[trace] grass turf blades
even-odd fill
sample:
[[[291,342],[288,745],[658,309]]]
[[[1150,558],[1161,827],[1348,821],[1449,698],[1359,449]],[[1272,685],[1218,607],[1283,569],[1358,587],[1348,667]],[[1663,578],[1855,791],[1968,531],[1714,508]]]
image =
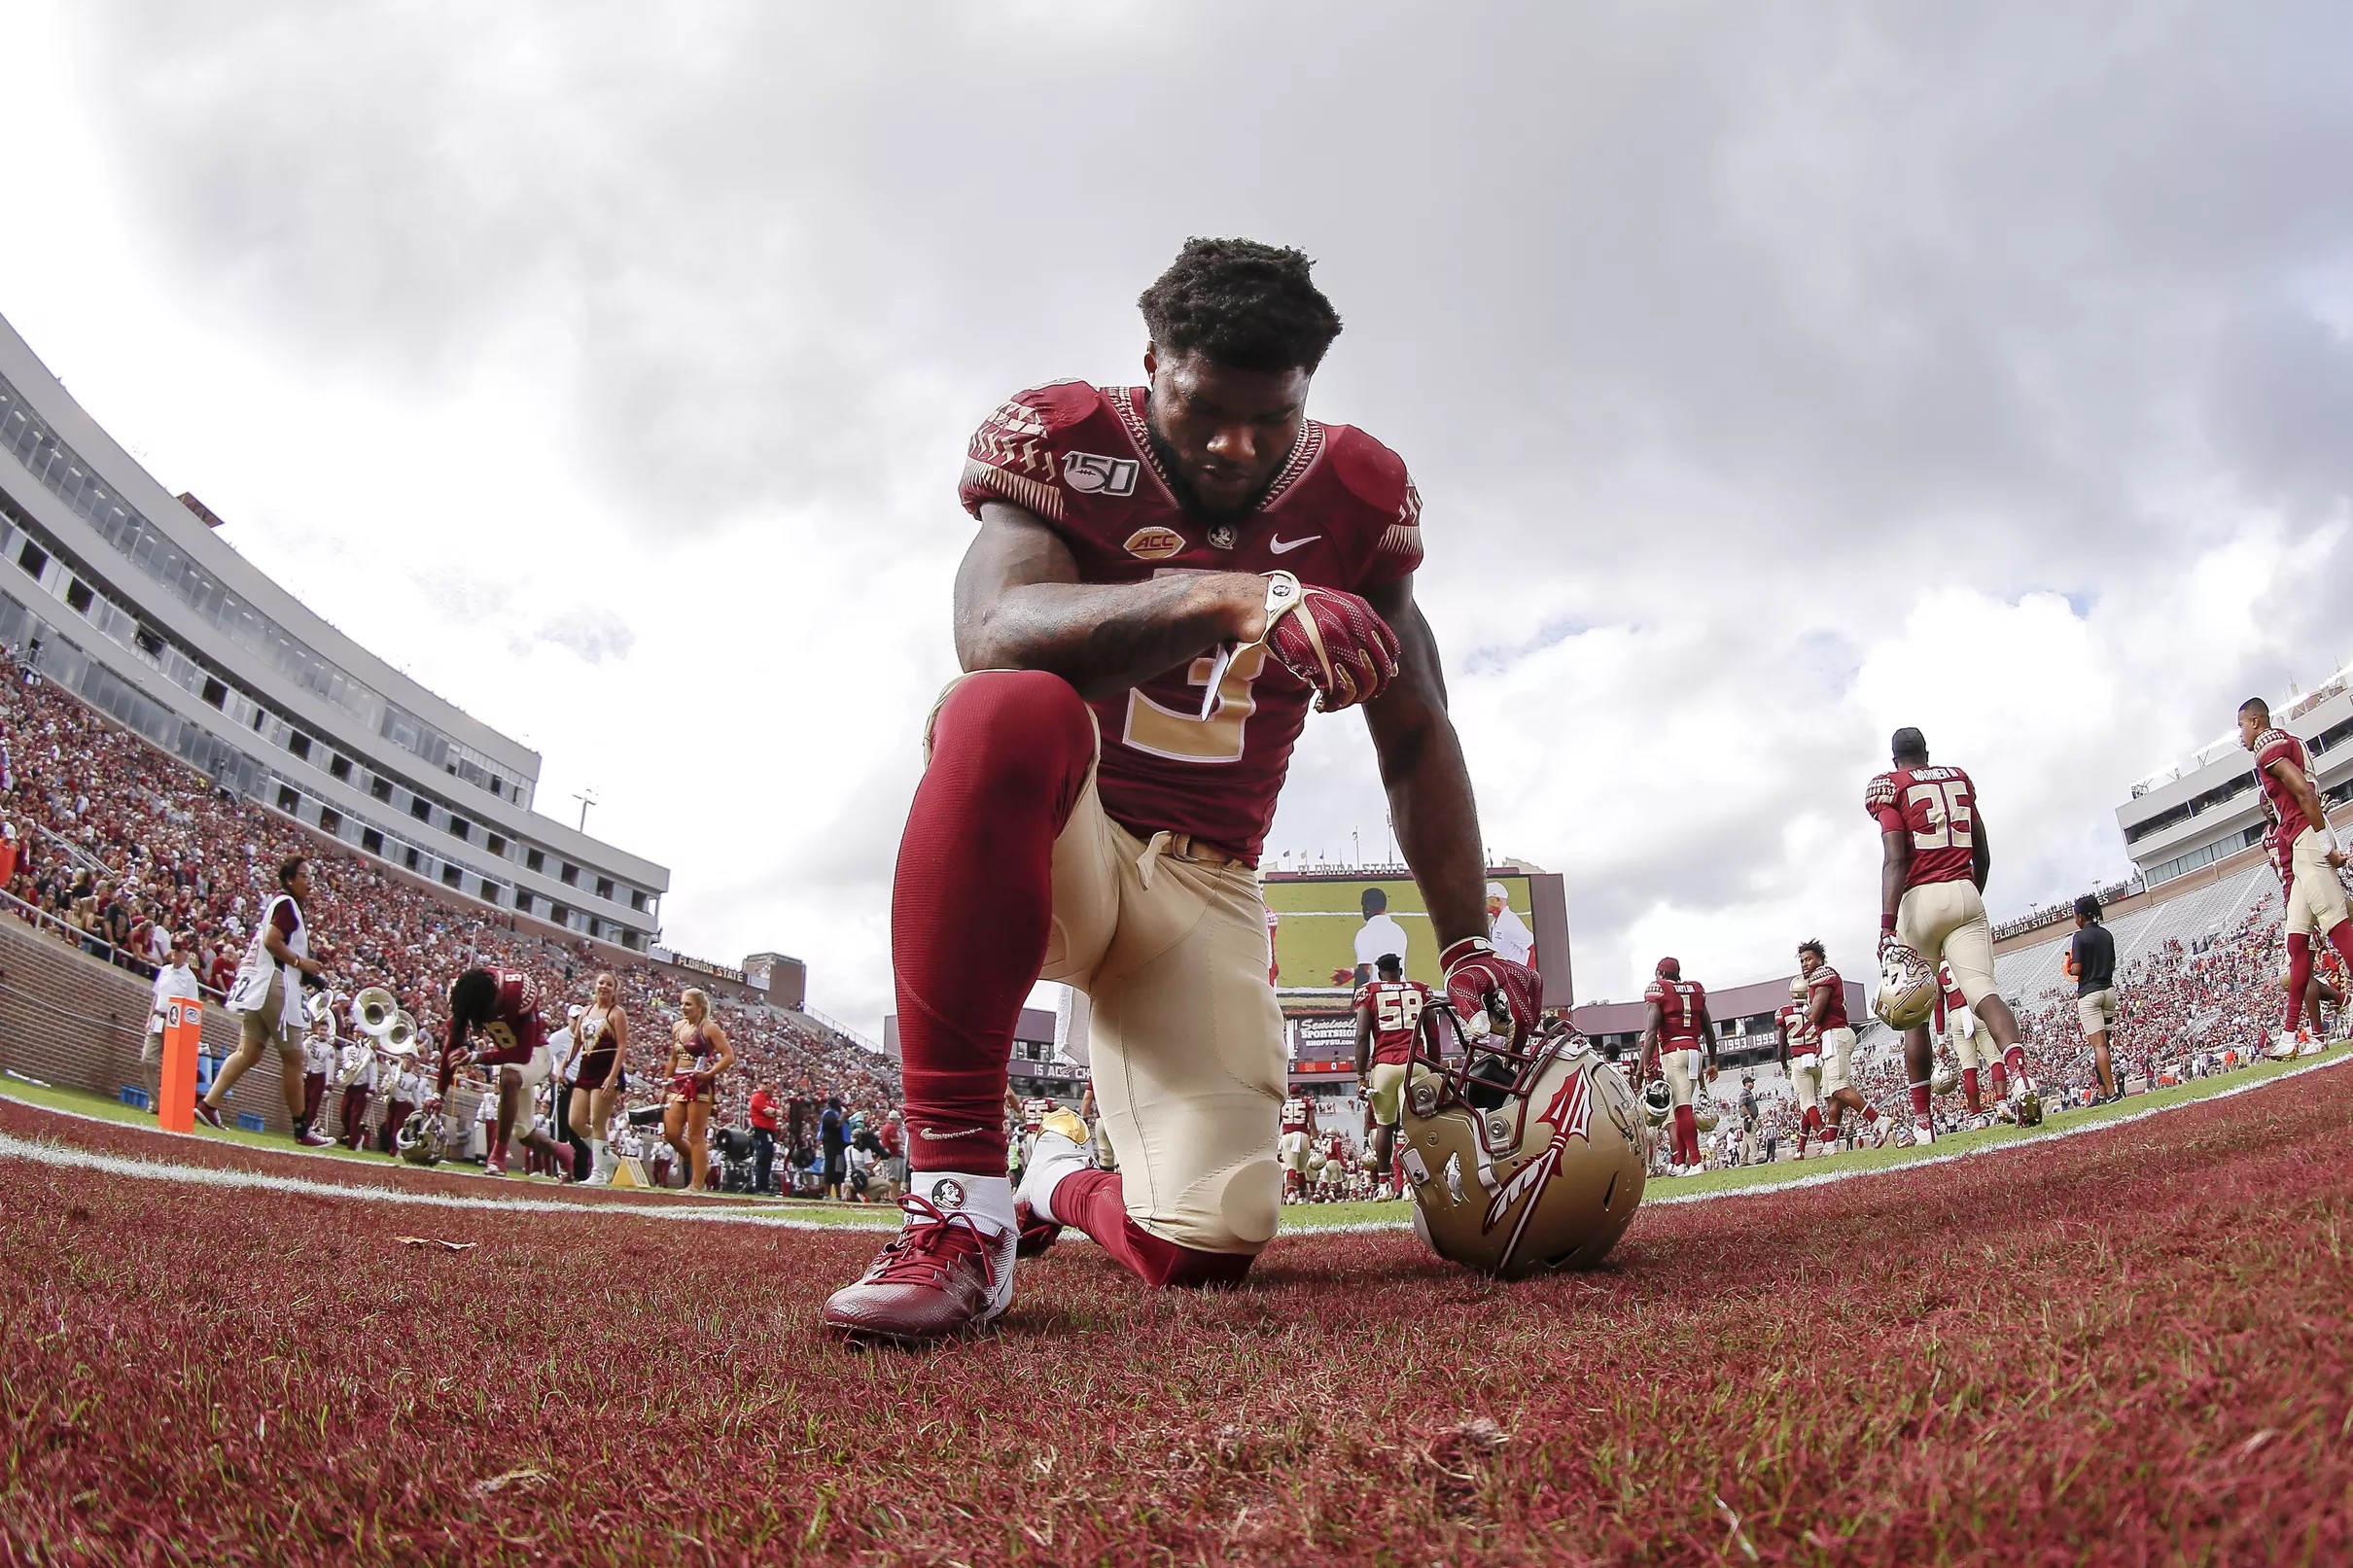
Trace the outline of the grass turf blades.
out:
[[[814,1332],[816,1305],[869,1255],[870,1236],[615,1226],[603,1214],[422,1213],[337,1196],[201,1192],[0,1161],[0,1423],[9,1450],[0,1537],[18,1560],[192,1561],[1537,1561],[2345,1560],[2353,1374],[2344,1332],[2353,1075],[2332,1072],[2033,1151],[1642,1212],[1610,1270],[1501,1288],[1447,1268],[1399,1233],[1288,1237],[1241,1293],[1147,1296],[1088,1247],[1028,1265],[1005,1332],[945,1353],[844,1351]],[[418,1232],[480,1244],[458,1255],[398,1244]]]

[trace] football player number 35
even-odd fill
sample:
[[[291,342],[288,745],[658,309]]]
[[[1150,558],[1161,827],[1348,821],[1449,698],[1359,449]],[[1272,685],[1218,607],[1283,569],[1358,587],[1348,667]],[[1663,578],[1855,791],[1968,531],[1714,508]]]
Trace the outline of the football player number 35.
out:
[[[1913,837],[1914,849],[1973,848],[1971,803],[1967,788],[1955,781],[1913,784],[1906,793],[1907,805],[1925,806],[1928,828],[1914,830]]]
[[[1169,758],[1206,763],[1233,762],[1243,757],[1245,723],[1255,708],[1250,686],[1262,672],[1267,655],[1262,644],[1239,649],[1219,679],[1217,696],[1206,719],[1194,712],[1176,712],[1131,689],[1123,740],[1131,748]],[[1205,656],[1194,661],[1188,675],[1195,685],[1207,685],[1215,662]]]

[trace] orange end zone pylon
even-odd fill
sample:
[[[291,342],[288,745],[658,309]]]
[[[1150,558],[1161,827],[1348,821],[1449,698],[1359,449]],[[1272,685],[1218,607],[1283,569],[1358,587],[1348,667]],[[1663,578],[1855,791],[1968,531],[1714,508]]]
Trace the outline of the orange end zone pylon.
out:
[[[159,1086],[158,1123],[163,1130],[183,1133],[193,1132],[197,1060],[202,1011],[200,1001],[174,997],[165,1003],[162,1059]]]

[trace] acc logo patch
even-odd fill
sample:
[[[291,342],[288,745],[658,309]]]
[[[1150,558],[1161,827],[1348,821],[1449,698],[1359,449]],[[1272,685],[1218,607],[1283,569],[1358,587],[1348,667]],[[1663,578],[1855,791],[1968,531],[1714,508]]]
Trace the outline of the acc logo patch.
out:
[[[1176,531],[1162,527],[1146,527],[1137,531],[1126,540],[1123,547],[1132,555],[1147,561],[1163,560],[1180,553],[1187,547],[1186,540]]]
[[[1063,479],[1071,490],[1084,494],[1125,497],[1133,494],[1140,471],[1140,463],[1134,459],[1121,459],[1087,453],[1071,452],[1064,455]]]

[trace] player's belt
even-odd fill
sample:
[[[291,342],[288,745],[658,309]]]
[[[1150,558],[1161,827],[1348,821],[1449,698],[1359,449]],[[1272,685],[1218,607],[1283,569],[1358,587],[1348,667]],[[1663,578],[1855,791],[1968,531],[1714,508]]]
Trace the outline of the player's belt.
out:
[[[1151,834],[1138,863],[1143,886],[1150,888],[1154,863],[1163,858],[1212,866],[1252,863],[1247,857],[1189,834],[1168,830],[1159,830]]]

